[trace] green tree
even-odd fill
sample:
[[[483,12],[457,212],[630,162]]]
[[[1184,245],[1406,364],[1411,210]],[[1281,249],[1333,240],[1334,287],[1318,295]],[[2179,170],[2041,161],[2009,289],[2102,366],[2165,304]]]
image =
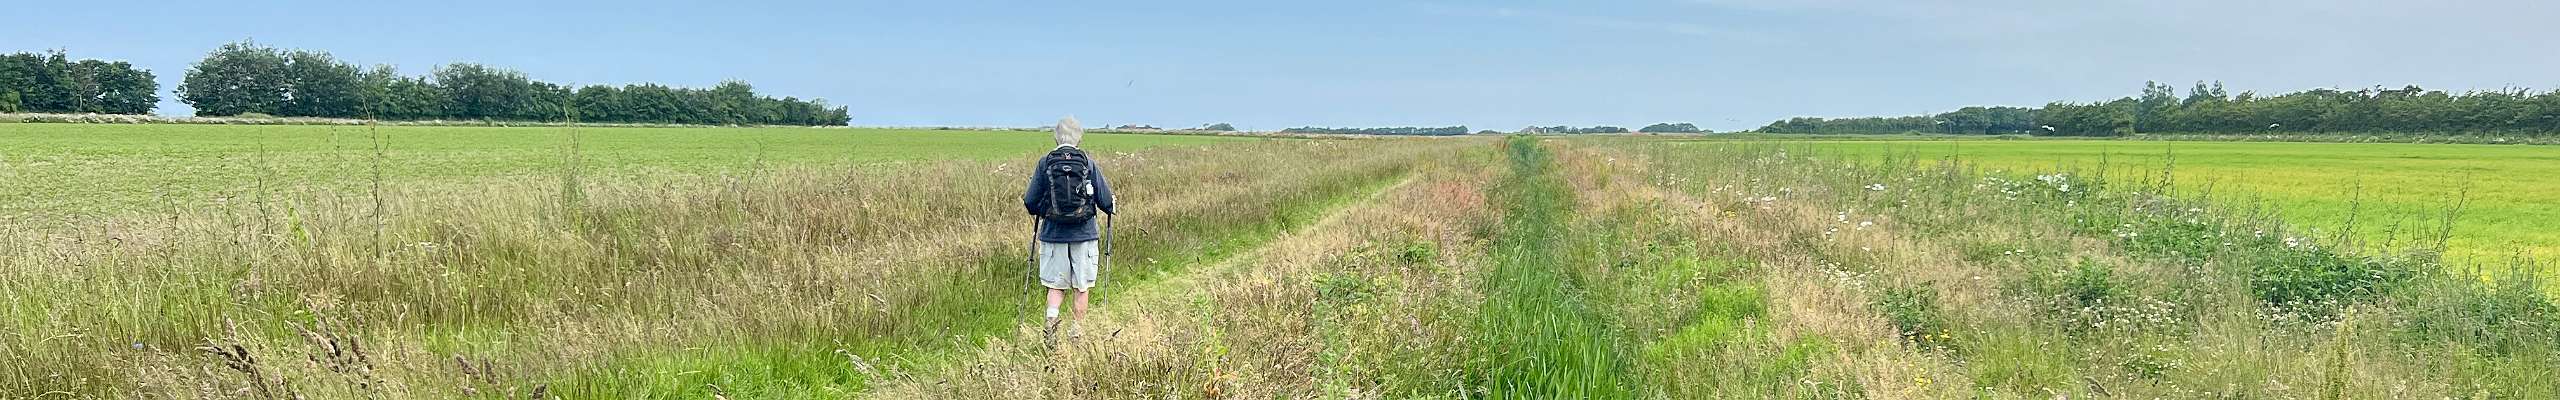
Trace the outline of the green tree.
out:
[[[432,71],[433,81],[451,97],[451,117],[461,119],[473,119],[490,120],[515,118],[525,115],[519,111],[531,100],[533,88],[530,81],[521,73],[469,63],[455,63]]]
[[[43,57],[33,53],[13,53],[9,54],[0,54],[0,93],[17,93],[22,94],[33,86],[35,70],[43,66]],[[21,105],[20,103],[13,102],[8,105],[13,107]]]
[[[75,80],[72,76],[72,68],[63,50],[54,50],[43,55],[32,58],[27,71],[28,85],[23,89],[22,108],[35,112],[78,112],[75,100]]]
[[[283,74],[288,98],[273,113],[280,116],[295,116],[349,118],[363,116],[365,97],[360,94],[361,71],[356,66],[338,61],[328,53],[311,51],[293,51],[286,54],[286,63]]]
[[[630,115],[622,101],[622,90],[616,87],[604,85],[590,85],[578,89],[575,95],[578,120],[586,122],[632,122]]]
[[[210,53],[187,71],[177,91],[181,101],[195,107],[195,114],[201,116],[227,116],[253,112],[274,114],[288,98],[287,57],[279,50],[244,41],[226,44]]]
[[[2453,93],[2410,86],[2396,88],[2380,87],[2351,91],[2320,88],[2268,96],[2247,92],[2231,95],[2220,82],[2199,82],[2181,99],[2166,85],[2149,81],[2140,95],[2095,103],[2054,102],[2042,108],[1970,107],[1926,117],[1792,118],[1771,123],[1758,131],[1776,133],[1892,133],[1921,131],[1956,134],[2027,132],[2042,135],[2123,135],[2139,132],[2285,132],[2318,134],[2340,132],[2389,132],[2405,134],[2445,134],[2487,132],[2543,135],[2560,134],[2560,91],[2535,92],[2513,89]],[[1533,129],[1555,132],[1573,131],[1570,127],[1541,127]]]
[[[62,100],[63,107],[59,112],[96,113],[103,109],[102,102],[106,89],[98,80],[99,70],[107,68],[106,62],[95,60],[80,60],[66,65],[58,83],[64,86],[66,98]]]
[[[2138,131],[2167,131],[2171,115],[2177,110],[2179,103],[2172,86],[2146,80],[2144,89],[2136,100],[2132,110],[2133,130]]]
[[[422,77],[414,77],[396,78],[387,83],[386,98],[389,102],[380,118],[406,120],[441,119],[455,118],[455,108],[452,95],[443,88]]]
[[[90,59],[72,60],[61,50],[44,53],[20,53],[0,55],[0,93],[17,93],[6,109],[21,112],[141,114],[149,112],[158,103],[157,84],[150,72],[136,68],[128,62]]]
[[[731,80],[722,82],[707,92],[707,97],[709,108],[708,123],[727,125],[741,125],[759,122],[758,116],[754,110],[755,95],[752,86],[743,82]]]
[[[156,77],[149,71],[136,68],[128,62],[118,61],[98,63],[91,74],[99,89],[94,112],[114,114],[149,114],[155,109],[160,99]]]
[[[761,124],[848,125],[849,111],[818,99],[776,98],[760,95],[745,81],[728,81],[708,89],[673,88],[647,83],[618,86],[593,85],[579,88],[533,80],[518,71],[460,62],[435,69],[423,77],[404,77],[387,65],[364,70],[317,51],[283,51],[246,42],[225,44],[191,68],[179,90],[182,100],[197,106],[199,115],[232,115],[250,111],[288,116],[367,117],[396,120],[452,119],[553,121],[574,118],[581,121],[748,125]],[[22,54],[0,56],[1,89],[40,88],[74,91],[86,95],[45,97],[46,101],[66,98],[65,107],[123,109],[121,99],[142,99],[141,103],[157,102],[147,95],[156,88],[142,86],[137,92],[117,83],[131,80],[148,84],[148,72],[128,76],[123,63],[83,63],[79,68],[48,66],[59,58]]]
[[[1638,130],[1639,132],[1652,133],[1697,133],[1702,131],[1691,123],[1682,122],[1680,123],[1658,123],[1646,126]]]
[[[1443,136],[1464,135],[1468,132],[1465,126],[1452,126],[1448,127],[1396,127],[1374,128],[1340,128],[1318,127],[1300,127],[1284,129],[1283,133],[1353,134],[1372,135],[1406,135],[1429,136]],[[839,108],[835,110],[840,114],[843,109]]]
[[[515,108],[515,114],[507,119],[534,121],[563,121],[570,118],[571,107],[574,102],[574,94],[569,88],[547,82],[527,81],[523,94]]]
[[[2132,98],[2124,98],[2104,103],[2086,104],[2057,102],[2047,105],[2038,116],[2037,122],[2047,134],[2066,136],[2118,136],[2132,133],[2134,121],[2134,110],[2140,102]]]

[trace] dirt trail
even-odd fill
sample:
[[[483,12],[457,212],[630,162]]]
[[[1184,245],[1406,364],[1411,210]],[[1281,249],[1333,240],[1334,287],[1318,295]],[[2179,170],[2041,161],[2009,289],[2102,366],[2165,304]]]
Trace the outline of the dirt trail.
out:
[[[1246,272],[1261,264],[1300,262],[1324,256],[1356,239],[1351,235],[1322,234],[1351,228],[1346,220],[1357,211],[1378,205],[1380,199],[1411,185],[1418,179],[1410,175],[1326,210],[1324,217],[1214,263],[1188,268],[1168,277],[1097,289],[1081,339],[1068,339],[1062,326],[1057,348],[1045,349],[1038,314],[1033,313],[1008,336],[989,339],[945,361],[881,377],[868,396],[879,398],[958,398],[981,393],[1006,398],[1039,398],[1089,394],[1107,385],[1112,390],[1140,393],[1194,393],[1240,377],[1216,364],[1227,358],[1216,337],[1227,333],[1215,327],[1221,294],[1212,292],[1222,287],[1270,282],[1239,282],[1235,279],[1275,279]],[[1136,378],[1107,381],[1108,377]]]

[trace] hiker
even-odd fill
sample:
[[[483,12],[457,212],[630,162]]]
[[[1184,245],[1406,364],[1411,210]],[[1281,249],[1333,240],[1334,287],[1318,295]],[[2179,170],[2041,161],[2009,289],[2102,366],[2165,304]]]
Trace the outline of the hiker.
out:
[[[1112,193],[1098,165],[1078,146],[1084,130],[1072,115],[1059,121],[1053,130],[1057,146],[1040,160],[1033,172],[1024,199],[1026,211],[1038,217],[1035,255],[1039,280],[1047,290],[1043,340],[1053,345],[1060,324],[1059,309],[1067,290],[1074,290],[1074,306],[1068,338],[1081,337],[1081,322],[1086,315],[1091,290],[1098,278],[1099,241],[1104,238],[1098,220],[1115,212]]]

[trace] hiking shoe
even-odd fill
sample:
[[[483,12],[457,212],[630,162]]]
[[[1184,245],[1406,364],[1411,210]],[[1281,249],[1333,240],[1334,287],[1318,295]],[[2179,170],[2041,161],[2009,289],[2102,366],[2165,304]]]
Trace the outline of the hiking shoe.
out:
[[[1080,340],[1082,331],[1080,322],[1070,325],[1068,337],[1071,340]]]
[[[1060,324],[1060,319],[1052,317],[1045,321],[1042,333],[1044,346],[1055,348],[1057,341],[1057,336],[1056,334]]]

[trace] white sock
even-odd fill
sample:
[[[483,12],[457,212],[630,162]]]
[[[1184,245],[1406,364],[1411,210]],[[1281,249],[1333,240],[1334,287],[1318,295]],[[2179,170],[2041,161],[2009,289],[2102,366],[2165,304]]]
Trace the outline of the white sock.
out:
[[[1055,307],[1050,307],[1046,309],[1045,316],[1049,319],[1054,319],[1058,318],[1059,314],[1059,308]]]

